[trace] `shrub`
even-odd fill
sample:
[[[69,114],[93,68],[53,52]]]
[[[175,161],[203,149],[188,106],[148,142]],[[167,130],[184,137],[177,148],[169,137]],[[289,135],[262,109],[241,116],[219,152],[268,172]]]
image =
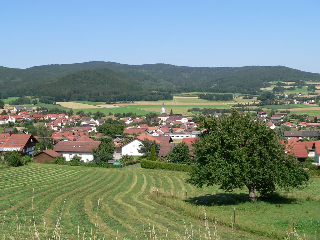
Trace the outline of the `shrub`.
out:
[[[69,164],[72,166],[78,166],[82,165],[83,161],[81,161],[81,157],[80,157],[76,155],[70,160]]]
[[[145,160],[141,160],[141,166],[142,168],[155,169],[164,169],[176,171],[182,171],[187,172],[191,171],[192,167],[191,165],[182,164],[168,163],[156,161]]]
[[[134,157],[130,155],[123,155],[119,160],[120,163],[124,166],[128,165],[134,161]]]
[[[22,166],[24,165],[24,161],[22,161],[22,157],[20,155],[17,151],[10,151],[12,152],[7,152],[4,157],[5,161],[7,162],[9,166],[18,167],[18,166]]]
[[[27,165],[28,163],[33,161],[32,157],[28,155],[24,155],[26,156],[23,156],[21,160],[23,164],[23,165]]]
[[[63,165],[67,164],[67,162],[65,158],[66,157],[61,156],[57,156],[59,157],[54,158],[54,163],[56,164]]]

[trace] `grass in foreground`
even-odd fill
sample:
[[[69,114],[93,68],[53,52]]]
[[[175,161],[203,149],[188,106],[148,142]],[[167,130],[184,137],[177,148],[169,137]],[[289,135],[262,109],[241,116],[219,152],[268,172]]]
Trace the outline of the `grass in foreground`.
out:
[[[298,233],[305,232],[307,236],[314,237],[314,230],[318,225],[320,218],[317,214],[320,210],[320,196],[319,192],[320,182],[318,178],[314,178],[309,188],[303,191],[297,191],[289,193],[281,193],[280,201],[270,201],[258,202],[251,204],[246,201],[247,191],[237,191],[233,194],[226,194],[217,187],[199,189],[184,182],[187,177],[186,173],[160,170],[136,169],[106,169],[37,164],[32,164],[23,167],[0,169],[0,230],[1,236],[12,236],[16,238],[31,238],[29,227],[34,233],[34,222],[41,238],[52,235],[56,228],[61,238],[73,238],[78,234],[86,239],[94,237],[109,239],[137,239],[152,239],[150,232],[154,228],[158,239],[164,239],[168,233],[168,239],[185,238],[187,229],[188,234],[193,234],[193,239],[205,239],[206,229],[204,222],[204,208],[211,230],[215,219],[219,224],[217,228],[218,235],[223,239],[254,239],[283,238],[288,230],[292,229],[293,215]],[[236,223],[233,222],[234,206],[236,210]]]

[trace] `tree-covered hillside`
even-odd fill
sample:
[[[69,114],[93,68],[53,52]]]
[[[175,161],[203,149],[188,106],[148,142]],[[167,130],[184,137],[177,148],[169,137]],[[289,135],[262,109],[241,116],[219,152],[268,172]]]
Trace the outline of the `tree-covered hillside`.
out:
[[[48,96],[52,97],[57,101],[80,100],[103,101],[126,101],[170,99],[172,93],[195,91],[202,92],[226,92],[255,93],[268,82],[273,81],[320,81],[320,74],[309,73],[281,66],[271,67],[256,66],[242,67],[218,67],[214,68],[200,67],[189,67],[160,64],[130,65],[108,62],[87,62],[83,63],[39,66],[26,69],[16,69],[0,67],[0,97],[5,98],[12,96]]]

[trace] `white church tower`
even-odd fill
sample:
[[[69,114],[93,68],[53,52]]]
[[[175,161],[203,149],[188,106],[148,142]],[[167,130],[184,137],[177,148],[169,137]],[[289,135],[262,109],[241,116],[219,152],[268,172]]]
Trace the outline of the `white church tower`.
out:
[[[165,107],[163,102],[161,110],[161,114],[165,113]]]

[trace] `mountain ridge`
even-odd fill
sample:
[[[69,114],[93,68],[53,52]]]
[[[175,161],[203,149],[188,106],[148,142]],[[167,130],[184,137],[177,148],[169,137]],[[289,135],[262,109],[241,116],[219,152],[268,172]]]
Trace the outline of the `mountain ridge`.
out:
[[[320,81],[320,74],[306,72],[282,66],[256,66],[234,67],[197,67],[177,66],[169,64],[152,64],[134,65],[122,64],[114,62],[93,61],[91,62],[69,64],[56,64],[37,66],[25,69],[21,69],[0,67],[0,93],[2,98],[13,96],[49,96],[54,97],[57,101],[66,100],[124,101],[153,100],[170,99],[174,93],[189,92],[237,92],[245,94],[255,94],[269,82],[274,81],[296,82],[301,80],[306,81]],[[99,97],[94,98],[96,92]],[[82,86],[80,90],[76,85]]]

